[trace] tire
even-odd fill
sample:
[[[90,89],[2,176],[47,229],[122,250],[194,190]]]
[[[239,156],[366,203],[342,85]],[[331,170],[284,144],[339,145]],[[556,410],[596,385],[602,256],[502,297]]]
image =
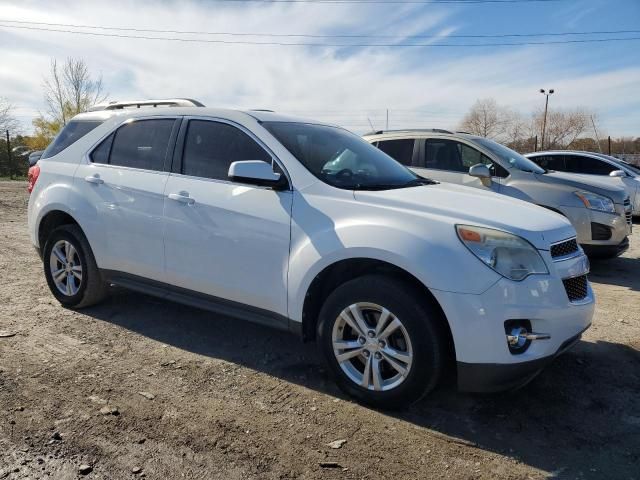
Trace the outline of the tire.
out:
[[[358,401],[377,408],[388,409],[399,409],[407,406],[423,397],[437,385],[446,361],[446,337],[443,331],[441,312],[424,298],[424,294],[405,282],[379,275],[367,275],[347,282],[340,286],[329,295],[320,311],[318,329],[319,347],[331,373],[340,388]],[[361,313],[369,329],[365,338],[360,333],[354,310]],[[380,306],[392,314],[381,321],[388,327],[376,327],[383,315]],[[374,374],[366,375],[366,362],[370,362],[369,372],[380,372],[376,383]],[[385,332],[392,322],[396,328],[385,338]],[[397,369],[390,363],[389,356],[402,368]],[[343,355],[350,358],[340,362],[337,355]]]
[[[44,244],[43,261],[45,276],[51,292],[64,307],[79,309],[99,303],[106,296],[107,286],[102,278],[89,244],[81,229],[76,225],[64,225],[54,229]],[[69,266],[63,265],[68,253],[70,258]],[[58,282],[54,278],[54,272],[61,272],[58,276]],[[71,246],[73,250],[67,250],[67,245]],[[64,258],[60,257],[61,253]],[[56,252],[52,251],[56,248]]]

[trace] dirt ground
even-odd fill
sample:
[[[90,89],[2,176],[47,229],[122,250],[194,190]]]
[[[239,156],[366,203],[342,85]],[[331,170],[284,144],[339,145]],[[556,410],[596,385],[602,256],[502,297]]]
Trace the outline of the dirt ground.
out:
[[[105,304],[78,313],[60,307],[47,289],[40,261],[28,239],[26,223],[27,193],[22,182],[0,182],[0,331],[16,335],[0,338],[0,479],[78,478],[117,479],[144,477],[151,479],[381,479],[385,478],[530,479],[640,479],[640,224],[631,239],[632,247],[621,259],[593,264],[591,277],[598,297],[594,324],[575,348],[563,356],[525,388],[512,393],[483,396],[464,395],[446,385],[404,413],[390,414],[356,405],[338,391],[324,371],[312,345],[303,345],[291,335],[130,292],[117,292]],[[334,440],[347,440],[339,449],[326,445]],[[84,465],[91,471],[84,476],[78,470]]]

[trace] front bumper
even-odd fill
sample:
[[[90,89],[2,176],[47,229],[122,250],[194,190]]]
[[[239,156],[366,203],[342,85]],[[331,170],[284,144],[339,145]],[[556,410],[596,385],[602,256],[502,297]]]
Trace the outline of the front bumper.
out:
[[[632,226],[627,219],[625,207],[621,205],[616,204],[616,213],[609,213],[592,210],[582,207],[560,207],[561,212],[569,219],[577,233],[577,240],[580,245],[585,246],[603,246],[616,247],[623,242],[626,237],[632,233]],[[611,230],[611,236],[605,240],[597,240],[593,238],[592,223],[604,226]]]
[[[629,246],[629,240],[626,236],[618,245],[582,245],[585,252],[589,257],[598,258],[606,258],[615,257],[621,255],[628,250]]]
[[[462,391],[480,393],[489,393],[520,388],[532,380],[558,356],[570,349],[579,341],[582,336],[582,332],[565,341],[554,355],[519,363],[509,364],[477,364],[461,362],[457,362],[457,377],[458,389]]]
[[[466,389],[464,383],[471,384],[472,378],[482,370],[486,371],[489,364],[493,372],[483,379],[479,377],[477,384],[487,383],[488,389],[509,388],[535,374],[571,343],[591,325],[594,309],[594,295],[591,286],[587,284],[587,296],[577,301],[570,301],[562,279],[580,275],[586,271],[584,254],[553,263],[548,251],[541,251],[550,271],[549,275],[532,275],[519,282],[502,278],[486,291],[479,295],[431,290],[447,317],[452,333],[461,386]],[[532,341],[528,348],[520,353],[511,353],[506,339],[505,324],[506,320],[529,320],[532,331],[549,334],[549,339]]]

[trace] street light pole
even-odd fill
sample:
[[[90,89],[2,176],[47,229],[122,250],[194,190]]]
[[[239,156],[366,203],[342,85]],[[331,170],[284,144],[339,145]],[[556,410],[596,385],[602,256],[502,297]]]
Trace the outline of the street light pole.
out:
[[[546,98],[545,101],[545,108],[544,113],[542,133],[541,144],[541,150],[544,150],[544,146],[546,127],[547,114],[548,108],[548,104],[549,96],[554,93],[554,89],[549,89],[548,94],[544,89],[540,89],[540,93],[544,94]]]

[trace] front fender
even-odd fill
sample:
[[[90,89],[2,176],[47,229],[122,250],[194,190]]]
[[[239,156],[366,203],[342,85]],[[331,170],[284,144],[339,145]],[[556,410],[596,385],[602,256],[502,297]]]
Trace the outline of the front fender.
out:
[[[314,233],[311,237],[298,226],[293,226],[289,271],[289,317],[295,321],[301,322],[306,293],[317,275],[330,265],[343,260],[361,258],[377,260],[392,264],[402,269],[416,278],[428,288],[448,291],[470,293],[481,293],[497,282],[500,276],[484,265],[468,251],[456,237],[453,226],[446,226],[446,232],[441,230],[441,236],[434,233],[428,238],[414,234],[408,224],[403,230],[394,226],[367,223],[366,219],[358,222],[347,222]],[[442,241],[449,232],[448,241]]]

